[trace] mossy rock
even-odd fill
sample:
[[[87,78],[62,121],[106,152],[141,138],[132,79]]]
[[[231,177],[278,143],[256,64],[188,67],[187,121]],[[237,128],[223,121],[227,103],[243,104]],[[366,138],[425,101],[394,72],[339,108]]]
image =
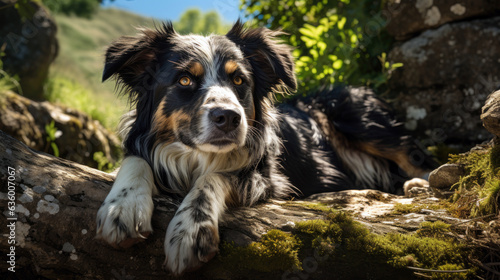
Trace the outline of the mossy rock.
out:
[[[457,217],[470,218],[488,215],[497,216],[499,212],[500,194],[500,149],[497,145],[493,147],[483,147],[464,154],[456,155],[452,156],[450,162],[464,165],[467,171],[466,175],[460,178],[459,182],[454,185],[455,193],[452,198],[451,209]]]

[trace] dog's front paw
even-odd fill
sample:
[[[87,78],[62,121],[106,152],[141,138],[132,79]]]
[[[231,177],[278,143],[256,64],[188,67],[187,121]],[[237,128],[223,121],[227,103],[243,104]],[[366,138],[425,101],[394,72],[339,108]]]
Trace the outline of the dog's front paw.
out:
[[[113,191],[109,194],[97,213],[97,237],[104,240],[113,246],[127,248],[143,240],[152,232],[151,219],[154,206],[152,196],[138,186],[125,186],[115,191]]]
[[[170,223],[166,233],[165,246],[166,259],[164,265],[166,269],[175,275],[180,275],[185,272],[198,269],[202,264],[207,262],[214,257],[218,250],[219,237],[217,226],[210,221],[206,221],[199,223],[190,218],[178,213]]]

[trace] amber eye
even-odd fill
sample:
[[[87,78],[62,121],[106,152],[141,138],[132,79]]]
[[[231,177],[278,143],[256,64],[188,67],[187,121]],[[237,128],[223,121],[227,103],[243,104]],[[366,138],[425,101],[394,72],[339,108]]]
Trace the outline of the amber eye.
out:
[[[188,86],[192,84],[191,79],[189,77],[185,76],[181,77],[179,80],[179,84],[183,86]]]
[[[237,76],[233,78],[233,83],[238,86],[242,84],[243,82],[242,78],[239,76]]]

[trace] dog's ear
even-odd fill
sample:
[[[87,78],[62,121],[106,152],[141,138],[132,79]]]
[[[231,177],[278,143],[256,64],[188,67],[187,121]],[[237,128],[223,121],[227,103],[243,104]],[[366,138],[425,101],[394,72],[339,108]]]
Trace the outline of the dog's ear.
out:
[[[146,83],[143,79],[148,79],[147,74],[151,75],[155,71],[147,68],[152,67],[157,60],[157,55],[168,47],[168,39],[172,36],[176,34],[171,22],[166,22],[159,28],[153,30],[145,28],[139,29],[140,33],[136,36],[123,36],[111,44],[107,50],[105,57],[105,63],[102,80],[105,81],[114,75],[119,83],[128,88],[133,90],[140,86],[141,82]]]
[[[272,89],[283,85],[292,90],[296,90],[297,84],[294,69],[294,63],[290,47],[278,40],[278,36],[285,34],[280,31],[273,31],[266,28],[245,29],[242,23],[238,20],[226,36],[240,48],[251,65],[255,79],[255,86],[256,90],[267,91],[262,93],[265,97]]]

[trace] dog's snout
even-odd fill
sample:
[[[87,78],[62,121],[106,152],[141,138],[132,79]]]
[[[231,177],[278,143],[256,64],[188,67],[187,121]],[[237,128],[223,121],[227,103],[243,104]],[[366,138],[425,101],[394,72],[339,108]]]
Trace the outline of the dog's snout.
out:
[[[215,125],[219,129],[227,133],[232,131],[236,129],[240,125],[241,119],[241,115],[234,110],[226,109],[216,108],[211,110],[209,114],[210,119]]]

